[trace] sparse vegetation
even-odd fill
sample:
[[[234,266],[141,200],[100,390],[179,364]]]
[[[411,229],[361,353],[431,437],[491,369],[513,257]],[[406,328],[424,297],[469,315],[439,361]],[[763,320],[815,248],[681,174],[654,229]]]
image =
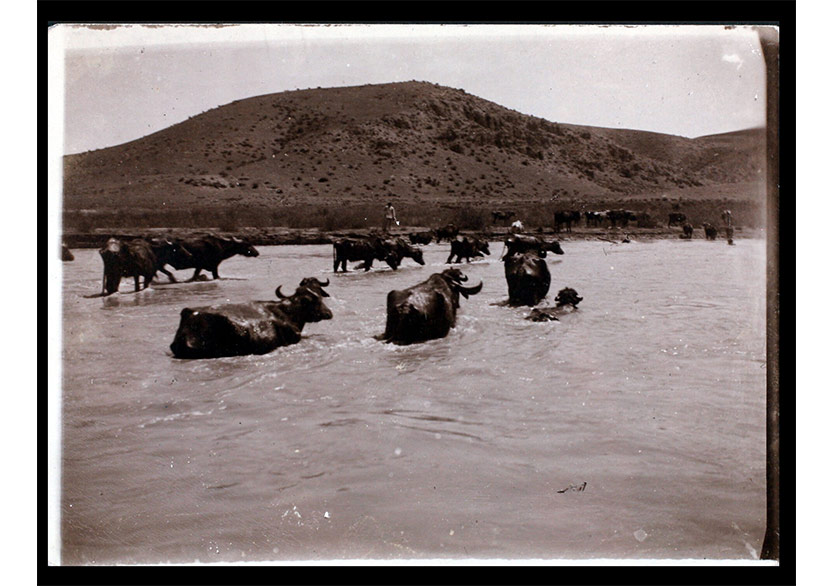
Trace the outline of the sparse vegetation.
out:
[[[64,229],[80,231],[138,227],[218,227],[229,228],[277,226],[334,230],[369,228],[380,224],[382,206],[393,191],[399,216],[409,225],[433,227],[453,220],[471,231],[489,227],[492,209],[511,209],[531,229],[551,227],[555,208],[586,209],[629,208],[663,218],[670,210],[670,195],[682,196],[681,210],[696,219],[713,218],[718,207],[732,205],[739,221],[755,225],[763,219],[765,163],[763,130],[753,130],[695,139],[635,131],[582,127],[526,116],[458,90],[421,82],[310,90],[240,100],[193,117],[163,131],[120,146],[65,157]]]

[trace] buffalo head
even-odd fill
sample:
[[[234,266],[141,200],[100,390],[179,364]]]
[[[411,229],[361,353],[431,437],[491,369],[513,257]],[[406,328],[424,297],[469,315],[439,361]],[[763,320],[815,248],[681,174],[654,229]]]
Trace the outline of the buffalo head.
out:
[[[566,305],[570,305],[575,308],[579,302],[583,300],[583,297],[580,297],[575,289],[567,287],[559,291],[557,296],[555,299],[557,303],[557,307],[561,307]]]
[[[480,292],[483,286],[483,282],[481,282],[477,285],[472,287],[465,287],[460,283],[467,281],[468,277],[459,269],[455,268],[450,268],[443,271],[441,275],[449,284],[451,289],[459,293],[467,298]]]
[[[251,244],[247,241],[236,237],[232,237],[231,240],[234,245],[234,253],[242,255],[248,257],[255,257],[259,256],[258,250]]]
[[[288,296],[282,293],[280,284],[275,291],[276,296],[287,303],[287,311],[297,315],[304,322],[315,322],[334,318],[331,310],[324,304],[323,297],[330,297],[323,288],[329,284],[329,280],[324,282],[319,281],[314,278],[310,277],[302,280],[293,295]]]

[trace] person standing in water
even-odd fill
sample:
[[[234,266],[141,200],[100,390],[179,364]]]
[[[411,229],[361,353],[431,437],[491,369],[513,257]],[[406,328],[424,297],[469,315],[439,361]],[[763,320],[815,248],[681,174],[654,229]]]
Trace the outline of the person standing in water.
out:
[[[729,245],[734,245],[733,240],[734,228],[732,222],[732,215],[730,210],[725,210],[721,215],[723,224],[724,222],[727,241]]]
[[[394,208],[391,202],[388,202],[385,207],[384,218],[383,231],[387,233],[389,232],[392,225],[399,225],[399,221],[397,220]]]

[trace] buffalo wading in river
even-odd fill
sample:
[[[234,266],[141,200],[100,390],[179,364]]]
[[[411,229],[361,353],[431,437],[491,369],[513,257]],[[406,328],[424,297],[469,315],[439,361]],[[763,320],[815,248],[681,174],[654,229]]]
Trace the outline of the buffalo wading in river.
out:
[[[426,280],[404,290],[391,290],[387,297],[387,318],[385,332],[375,338],[398,344],[407,344],[445,337],[451,328],[455,327],[460,294],[467,298],[481,291],[483,283],[470,287],[462,286],[467,278],[459,269],[451,268],[432,275]]]

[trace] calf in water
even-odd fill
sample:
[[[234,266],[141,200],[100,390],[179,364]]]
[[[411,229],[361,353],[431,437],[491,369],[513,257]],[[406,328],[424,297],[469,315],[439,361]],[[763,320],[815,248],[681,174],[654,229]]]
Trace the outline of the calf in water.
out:
[[[558,316],[576,310],[579,303],[584,298],[579,296],[575,289],[567,287],[559,291],[556,300],[556,306],[547,308],[534,308],[531,312],[525,319],[533,321],[559,321]]]

